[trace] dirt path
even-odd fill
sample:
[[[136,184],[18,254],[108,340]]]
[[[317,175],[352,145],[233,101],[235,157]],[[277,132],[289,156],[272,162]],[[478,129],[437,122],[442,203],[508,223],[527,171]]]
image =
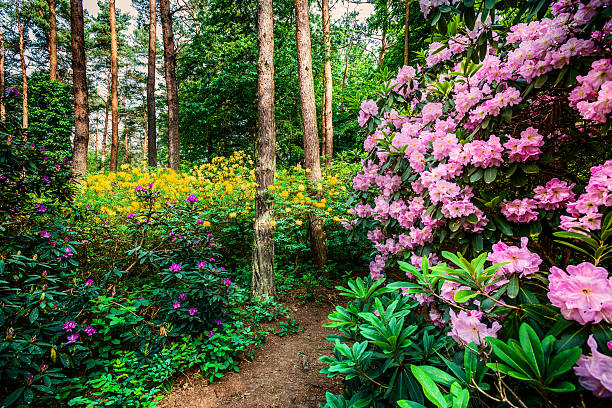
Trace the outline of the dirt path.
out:
[[[331,294],[323,294],[323,300],[290,306],[291,317],[305,330],[297,334],[281,337],[269,335],[263,349],[259,351],[253,361],[243,361],[240,365],[240,371],[229,373],[224,377],[208,385],[206,380],[190,375],[188,381],[185,377],[179,379],[172,392],[160,402],[160,408],[212,408],[216,407],[245,408],[315,408],[325,401],[325,395],[327,391],[337,394],[341,392],[341,381],[340,377],[330,378],[318,372],[325,366],[317,359],[323,355],[332,355],[333,343],[324,338],[328,335],[334,333],[334,329],[322,327],[322,324],[328,322],[327,316],[335,307],[335,300]]]

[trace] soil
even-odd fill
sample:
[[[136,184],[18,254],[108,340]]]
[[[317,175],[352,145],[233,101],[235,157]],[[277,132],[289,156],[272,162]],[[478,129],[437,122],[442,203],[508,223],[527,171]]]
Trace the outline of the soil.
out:
[[[330,378],[318,372],[325,366],[317,358],[321,356],[333,354],[333,342],[326,340],[325,336],[337,332],[332,328],[323,327],[322,324],[329,322],[328,317],[340,300],[334,291],[323,288],[316,295],[317,300],[305,303],[292,301],[283,304],[290,310],[290,318],[295,319],[303,330],[296,334],[280,337],[272,334],[267,337],[264,347],[258,351],[253,361],[244,359],[240,364],[238,372],[230,372],[224,377],[209,384],[207,380],[199,377],[197,372],[189,373],[177,379],[174,389],[160,401],[159,408],[213,408],[218,407],[239,408],[300,408],[305,407],[314,408],[325,402],[325,392],[339,394],[342,390],[342,380],[340,376]]]

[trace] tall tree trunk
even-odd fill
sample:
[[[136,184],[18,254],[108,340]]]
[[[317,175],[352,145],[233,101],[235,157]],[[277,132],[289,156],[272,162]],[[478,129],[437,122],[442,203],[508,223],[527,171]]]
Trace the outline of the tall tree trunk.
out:
[[[77,174],[84,175],[87,169],[87,152],[89,136],[88,90],[87,84],[86,61],[84,34],[84,29],[83,6],[82,0],[70,0],[71,12],[71,37],[72,59],[73,83],[73,91],[75,107],[75,119],[74,142],[72,161],[74,170]]]
[[[0,120],[6,121],[6,108],[4,103],[5,89],[5,75],[4,68],[5,58],[4,41],[1,30],[0,28]]]
[[[267,192],[268,187],[274,183],[274,175],[276,168],[276,154],[275,150],[276,140],[274,97],[275,99],[274,66],[273,62],[274,50],[273,25],[273,0],[258,0],[258,60],[257,64],[258,76],[258,120],[257,153],[255,174],[257,183],[256,192],[256,218],[254,224],[253,257],[252,262],[252,292],[255,297],[265,294],[271,296],[275,295],[274,270],[274,252],[273,229],[270,223],[272,217],[273,201]]]
[[[321,150],[325,152],[326,160],[326,164],[331,164],[333,152],[333,126],[332,122],[333,118],[332,108],[333,94],[333,85],[331,61],[330,19],[329,10],[329,0],[322,0],[322,12],[323,38],[325,50],[324,79],[324,101],[322,109],[324,113],[323,117],[324,141],[324,146]]]
[[[349,58],[352,46],[352,41],[348,43],[345,49],[345,64],[344,68],[342,84],[341,91],[341,96],[340,111],[344,112],[344,92],[346,84],[348,74],[349,64]]]
[[[381,49],[380,51],[378,65],[381,66],[383,64],[387,49],[386,27],[386,26],[387,25],[383,25],[383,29],[381,43]]]
[[[149,37],[148,62],[147,83],[147,127],[148,131],[147,146],[147,161],[149,166],[153,167],[157,166],[156,124],[155,91],[155,79],[156,41],[156,24],[157,20],[156,13],[156,0],[150,0],[150,14]]]
[[[147,111],[146,102],[144,97],[143,96],[142,102],[142,106],[144,117],[144,122],[143,120],[144,128],[144,135],[142,147],[142,161],[146,161],[147,159],[148,134]]]
[[[19,6],[19,0],[16,0],[16,11],[18,28],[19,38],[18,46],[19,52],[22,76],[22,129],[28,129],[28,89],[27,74],[24,53],[24,28],[21,23],[21,20]]]
[[[405,22],[404,45],[404,59],[403,61],[404,65],[409,65],[410,39],[410,6],[411,0],[406,0],[406,11]]]
[[[50,33],[49,41],[50,65],[50,70],[49,77],[51,81],[55,81],[58,79],[57,72],[57,34],[56,21],[55,0],[48,0],[49,13]]]
[[[115,4],[115,0],[110,0],[110,30],[111,52],[110,61],[111,83],[111,116],[112,120],[111,133],[111,146],[110,163],[109,165],[110,171],[117,171],[118,157],[119,130],[118,101],[118,61],[116,23]]]
[[[124,163],[126,164],[130,164],[131,148],[130,138],[127,129],[128,114],[127,109],[126,102],[124,102],[124,121],[123,119],[124,127]]]
[[[96,125],[95,129],[94,146],[94,163],[97,163],[98,155],[98,140],[99,120],[99,111],[96,111]]]
[[[321,178],[321,173],[318,136],[317,132],[316,111],[312,65],[309,8],[308,0],[295,0],[296,18],[296,34],[298,69],[301,107],[302,125],[304,144],[305,165],[307,172],[307,177],[313,182],[311,187],[314,191],[314,186]],[[310,219],[310,229],[311,251],[316,264],[320,269],[327,263],[327,245],[323,220],[311,212]],[[321,198],[319,193],[317,199]]]
[[[180,168],[180,149],[178,99],[178,95],[176,77],[176,51],[173,36],[172,21],[169,0],[160,0],[160,15],[162,27],[164,52],[165,70],[167,96],[168,104],[168,128],[169,150],[169,167],[177,172]]]
[[[101,154],[101,167],[103,167],[106,157],[106,151],[107,133],[108,127],[109,111],[109,107],[111,98],[111,94],[110,90],[111,86],[111,73],[109,68],[108,78],[107,95],[105,107],[105,115],[104,128],[102,137]]]

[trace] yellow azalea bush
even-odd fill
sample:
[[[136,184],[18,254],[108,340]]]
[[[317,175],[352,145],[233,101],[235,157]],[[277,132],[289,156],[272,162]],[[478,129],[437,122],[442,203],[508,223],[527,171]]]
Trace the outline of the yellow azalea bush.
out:
[[[87,206],[92,217],[90,221],[98,225],[105,223],[120,225],[125,217],[142,210],[136,196],[135,187],[150,184],[161,194],[156,209],[160,209],[163,202],[170,203],[185,200],[191,193],[197,196],[204,225],[211,227],[211,231],[220,234],[226,228],[233,226],[243,233],[249,233],[255,215],[254,198],[256,185],[253,159],[241,150],[228,157],[215,157],[210,162],[192,167],[190,171],[179,173],[169,169],[150,170],[146,167],[136,167],[122,166],[120,171],[90,175],[80,187],[77,202],[82,206]],[[270,221],[272,225],[295,229],[306,228],[309,214],[313,212],[324,218],[330,227],[341,228],[340,220],[347,212],[346,202],[349,195],[348,184],[358,165],[337,160],[334,164],[323,167],[323,178],[314,186],[306,177],[306,170],[299,165],[277,171],[274,184],[268,188],[275,201],[274,218]]]

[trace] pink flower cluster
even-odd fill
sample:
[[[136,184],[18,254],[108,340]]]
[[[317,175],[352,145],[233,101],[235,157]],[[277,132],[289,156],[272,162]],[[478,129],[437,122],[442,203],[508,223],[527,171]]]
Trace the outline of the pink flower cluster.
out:
[[[456,342],[461,345],[468,345],[472,342],[474,342],[478,345],[484,345],[486,337],[496,337],[497,332],[501,329],[501,325],[497,322],[493,322],[492,326],[488,328],[487,324],[482,322],[482,312],[474,310],[468,311],[470,312],[460,311],[458,315],[452,310],[450,310],[451,326],[451,330],[448,335],[453,337]]]
[[[487,260],[495,264],[500,263],[508,263],[500,268],[497,273],[498,276],[508,276],[518,274],[521,278],[526,277],[539,271],[539,265],[543,262],[539,255],[530,251],[527,246],[528,242],[528,237],[521,237],[521,247],[515,246],[510,246],[500,241],[492,247],[493,252],[488,255]]]
[[[579,376],[579,382],[585,388],[593,392],[595,396],[602,398],[607,398],[612,397],[612,357],[606,355],[598,351],[597,342],[591,333],[587,342],[591,350],[591,356],[582,355],[574,368],[575,373]]]
[[[379,110],[375,100],[370,100],[362,102],[358,122],[360,126],[364,126],[371,117],[378,114]]]
[[[582,193],[576,201],[567,204],[567,210],[572,216],[561,216],[561,228],[565,230],[570,230],[578,227],[589,230],[599,230],[602,216],[601,207],[612,207],[612,160],[608,160],[603,164],[590,168],[591,176],[583,194]]]
[[[509,221],[519,223],[528,223],[538,219],[537,204],[536,200],[527,198],[520,199],[522,200],[517,199],[510,202],[503,202],[501,205],[501,212]]]
[[[569,320],[574,320],[583,325],[590,323],[598,323],[602,321],[612,322],[612,279],[605,268],[597,267],[590,263],[585,262],[575,266],[571,265],[567,267],[567,273],[558,267],[550,268],[548,298],[554,306],[560,308],[563,316]]]
[[[534,189],[534,198],[538,203],[539,208],[547,210],[555,210],[566,206],[568,202],[574,199],[575,195],[572,190],[576,183],[569,185],[566,181],[562,181],[557,178],[554,178],[547,182],[545,186],[539,186]]]
[[[586,76],[579,76],[575,79],[581,84],[575,88],[571,93],[569,98],[571,106],[577,108],[583,118],[599,123],[606,123],[608,114],[612,111],[612,61],[609,59],[601,59],[594,62],[591,69]]]
[[[509,140],[504,145],[505,148],[509,150],[509,162],[525,162],[529,160],[537,160],[542,152],[541,152],[540,147],[544,145],[544,139],[543,135],[539,134],[538,130],[532,127],[530,127],[520,133],[520,140],[509,136]]]

